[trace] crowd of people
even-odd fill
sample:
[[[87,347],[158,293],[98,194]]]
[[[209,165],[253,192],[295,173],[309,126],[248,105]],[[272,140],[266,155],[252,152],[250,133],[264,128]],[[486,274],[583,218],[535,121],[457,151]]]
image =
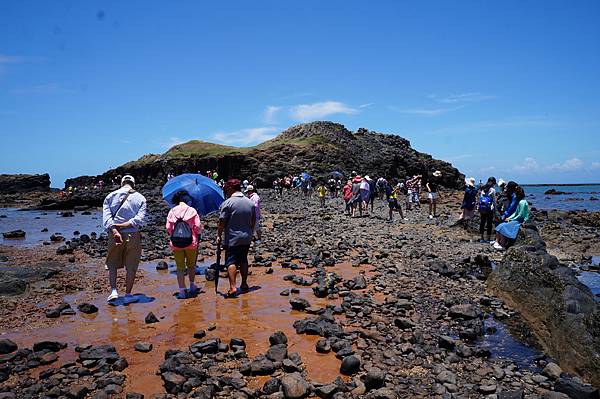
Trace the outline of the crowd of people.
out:
[[[146,219],[146,198],[135,189],[135,180],[133,176],[127,175],[121,179],[121,187],[107,195],[103,204],[103,226],[108,233],[108,247],[105,265],[108,270],[111,292],[107,299],[110,304],[119,298],[117,287],[117,269],[125,269],[126,277],[124,304],[137,302],[138,298],[132,295],[133,287],[142,252],[140,229]],[[243,189],[243,183],[236,179],[230,179],[222,186],[226,199],[220,206],[216,243],[224,249],[225,255],[224,267],[228,274],[230,287],[225,297],[230,298],[249,289],[247,282],[248,270],[247,254],[252,243],[260,244],[261,236],[261,200],[255,188],[249,184]],[[175,193],[171,202],[174,206],[170,210],[166,219],[165,227],[169,237],[169,244],[175,258],[177,281],[179,289],[177,297],[183,299],[196,296],[199,290],[195,283],[196,267],[199,241],[202,231],[200,216],[192,204],[192,198],[188,192],[182,190]],[[236,277],[238,270],[241,276],[241,284],[238,291],[236,284]],[[189,290],[186,284],[186,273],[189,281]]]
[[[437,218],[437,204],[440,197],[439,187],[442,173],[436,170],[427,176],[423,185],[423,175],[417,174],[401,179],[372,178],[368,175],[362,176],[356,172],[343,184],[340,176],[335,176],[330,179],[314,179],[306,173],[296,176],[285,176],[274,180],[272,185],[276,198],[282,198],[285,190],[311,198],[314,190],[317,194],[320,207],[326,207],[327,201],[341,197],[345,206],[345,215],[358,218],[373,212],[376,198],[387,204],[389,222],[393,222],[396,211],[401,221],[408,221],[406,212],[414,210],[420,211],[422,189],[427,190],[428,218]],[[222,186],[225,200],[220,207],[216,243],[225,250],[225,264],[230,286],[225,297],[232,298],[248,289],[248,252],[252,243],[260,244],[262,239],[261,224],[261,200],[256,188],[257,181],[231,179],[226,182],[219,178],[218,173],[209,171],[207,175]],[[142,251],[140,229],[146,219],[146,198],[135,190],[135,179],[130,174],[121,178],[121,187],[106,196],[103,207],[103,225],[109,235],[106,263],[111,291],[107,302],[112,302],[119,298],[117,287],[117,270],[124,268],[126,272],[124,304],[135,302],[137,298],[131,294]],[[477,211],[480,217],[479,230],[481,243],[491,243],[497,250],[503,250],[515,243],[521,224],[529,219],[529,207],[523,188],[513,181],[506,182],[490,177],[485,184],[475,187],[475,179],[471,177],[465,181],[466,185],[461,206],[462,213],[458,222],[467,227]],[[199,237],[202,233],[201,217],[193,206],[190,194],[182,190],[173,195],[172,206],[167,217],[165,227],[170,239],[169,244],[175,258],[179,299],[194,297],[199,290],[195,282]],[[236,278],[238,270],[241,276],[241,286],[237,289]],[[495,229],[495,240],[490,239]],[[186,284],[186,273],[189,284],[189,290]]]
[[[517,237],[521,224],[529,219],[529,205],[525,197],[525,190],[514,181],[505,182],[502,178],[498,183],[494,177],[490,177],[485,184],[481,184],[479,188],[475,188],[475,178],[466,179],[466,186],[461,206],[462,212],[459,222],[467,227],[470,219],[474,218],[476,210],[479,214],[480,218],[479,230],[481,243],[491,243],[497,250],[504,250],[513,244]],[[495,240],[490,239],[495,228]]]

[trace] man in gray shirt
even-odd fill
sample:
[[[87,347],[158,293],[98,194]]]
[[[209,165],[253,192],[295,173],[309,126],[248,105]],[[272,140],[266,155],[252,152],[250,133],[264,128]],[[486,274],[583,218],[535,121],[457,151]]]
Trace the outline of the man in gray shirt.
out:
[[[255,225],[255,210],[254,203],[243,195],[241,191],[241,182],[236,179],[229,179],[224,187],[224,192],[227,199],[221,204],[217,236],[217,245],[223,244],[225,251],[225,266],[227,269],[230,287],[226,297],[235,297],[237,294],[236,281],[237,269],[239,268],[242,280],[240,287],[241,292],[247,291],[249,288],[247,281],[248,273],[248,263],[247,256],[252,239]],[[221,240],[224,232],[224,239]]]
[[[121,181],[121,188],[108,194],[104,201],[103,208],[103,226],[108,233],[108,249],[106,263],[109,273],[109,282],[112,289],[107,301],[111,302],[118,299],[117,282],[117,269],[126,268],[126,294],[124,300],[125,304],[138,301],[135,297],[131,294],[142,251],[140,229],[144,222],[146,214],[146,200],[144,196],[133,189],[136,180],[131,176],[126,174]]]

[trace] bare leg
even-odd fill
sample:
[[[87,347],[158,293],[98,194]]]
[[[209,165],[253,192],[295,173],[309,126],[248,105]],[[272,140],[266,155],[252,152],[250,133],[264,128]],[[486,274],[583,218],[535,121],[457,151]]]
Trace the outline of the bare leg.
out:
[[[247,263],[245,264],[240,265],[240,272],[242,281],[241,282],[241,288],[242,290],[246,290],[249,288],[247,280],[248,278],[248,271],[249,267]]]
[[[236,286],[236,280],[237,270],[235,265],[230,265],[227,269],[229,282],[230,286],[229,293],[235,293],[237,289]]]
[[[184,270],[180,270],[178,269],[176,273],[177,273],[177,279],[178,285],[180,289],[186,289],[185,278],[185,272]]]
[[[433,203],[433,215],[436,216],[437,214],[437,201],[436,199]]]

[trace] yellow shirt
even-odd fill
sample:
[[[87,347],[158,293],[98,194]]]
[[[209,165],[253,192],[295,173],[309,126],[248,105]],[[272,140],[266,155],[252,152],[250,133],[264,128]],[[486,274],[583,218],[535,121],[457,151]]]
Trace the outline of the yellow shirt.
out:
[[[323,186],[318,186],[316,190],[320,198],[321,197],[325,197],[326,193],[327,193],[327,189]]]

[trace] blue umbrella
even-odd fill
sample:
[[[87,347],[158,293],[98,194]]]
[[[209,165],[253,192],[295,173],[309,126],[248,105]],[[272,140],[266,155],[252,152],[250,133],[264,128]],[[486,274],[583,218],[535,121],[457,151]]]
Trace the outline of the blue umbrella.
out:
[[[198,174],[182,174],[171,179],[164,185],[162,190],[163,198],[171,208],[176,206],[172,200],[174,195],[179,191],[186,191],[191,197],[193,201],[192,206],[203,216],[207,215],[218,210],[224,200],[223,191],[212,179]]]
[[[337,171],[332,171],[331,174],[333,177],[338,178],[342,178],[344,176],[341,172]]]
[[[311,177],[307,172],[303,172],[301,175],[302,180],[310,180],[311,178]]]

